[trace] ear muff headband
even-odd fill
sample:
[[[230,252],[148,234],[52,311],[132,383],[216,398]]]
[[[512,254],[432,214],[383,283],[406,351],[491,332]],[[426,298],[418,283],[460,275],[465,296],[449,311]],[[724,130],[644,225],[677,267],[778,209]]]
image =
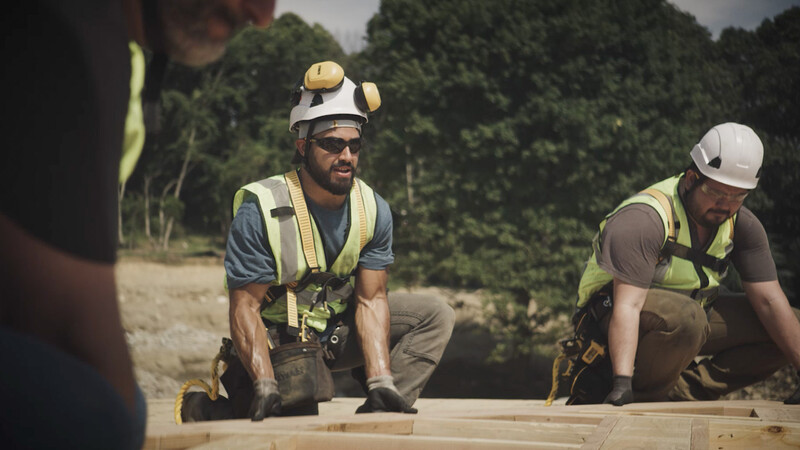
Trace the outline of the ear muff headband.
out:
[[[361,82],[356,88],[354,92],[354,100],[356,105],[361,111],[368,112],[373,112],[379,108],[381,104],[381,100],[378,89],[375,83],[369,82]]]

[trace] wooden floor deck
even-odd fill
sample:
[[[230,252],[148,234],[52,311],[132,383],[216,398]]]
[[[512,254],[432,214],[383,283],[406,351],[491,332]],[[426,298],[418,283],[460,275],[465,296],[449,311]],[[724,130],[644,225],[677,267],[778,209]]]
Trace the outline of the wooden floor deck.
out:
[[[628,448],[653,449],[769,449],[800,448],[800,407],[769,401],[733,401],[630,404],[620,408],[607,405],[575,406],[555,405],[546,408],[541,400],[421,399],[415,404],[420,414],[408,415],[384,413],[355,415],[353,411],[364,401],[357,398],[337,398],[330,402],[320,404],[320,416],[272,418],[256,423],[246,420],[222,421],[176,425],[173,420],[173,400],[149,401],[149,419],[145,449],[265,449],[284,450],[307,449],[403,449],[489,449],[554,448],[621,449]]]

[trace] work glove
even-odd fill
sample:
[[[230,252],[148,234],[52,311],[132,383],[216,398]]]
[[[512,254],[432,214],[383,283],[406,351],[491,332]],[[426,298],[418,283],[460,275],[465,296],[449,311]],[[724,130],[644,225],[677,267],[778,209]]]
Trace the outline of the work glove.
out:
[[[261,421],[266,417],[279,415],[281,411],[281,400],[278,388],[278,382],[274,379],[262,378],[254,381],[254,395],[248,415],[251,417],[252,421]]]
[[[356,413],[389,412],[397,412],[415,414],[417,413],[417,409],[411,407],[399,392],[395,386],[391,375],[383,375],[370,378],[366,380],[368,389],[367,398],[364,404],[357,408]]]
[[[800,387],[798,387],[798,389],[788,398],[784,401],[784,404],[800,404]],[[800,377],[800,371],[797,372],[798,377]]]
[[[616,406],[621,406],[633,402],[632,377],[628,376],[615,375],[613,378],[613,387],[610,393],[608,394],[603,403],[608,404],[612,404]]]

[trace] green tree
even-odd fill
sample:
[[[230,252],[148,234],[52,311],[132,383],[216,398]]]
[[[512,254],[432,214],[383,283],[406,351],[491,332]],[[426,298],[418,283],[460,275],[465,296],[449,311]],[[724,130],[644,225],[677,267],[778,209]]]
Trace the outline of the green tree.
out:
[[[583,262],[588,256],[590,239],[601,217],[628,195],[685,167],[689,150],[701,131],[722,118],[722,111],[709,93],[712,82],[724,74],[709,59],[715,52],[710,36],[693,18],[662,0],[611,0],[592,2],[552,0],[447,1],[385,0],[369,25],[369,43],[362,58],[372,64],[371,78],[379,82],[385,105],[378,114],[374,150],[368,171],[402,217],[396,235],[397,273],[410,280],[459,286],[487,287],[499,294],[498,330],[506,326],[522,345],[509,345],[509,354],[528,351],[533,328],[549,320],[553,312],[570,312]]]
[[[734,76],[731,83],[719,86],[717,97],[730,104],[731,120],[737,120],[753,127],[762,139],[765,147],[765,159],[759,188],[747,203],[761,219],[769,233],[783,285],[794,304],[798,304],[797,295],[800,291],[800,261],[796,256],[800,250],[800,193],[797,188],[800,184],[800,88],[800,7],[792,7],[771,20],[766,20],[753,32],[731,28],[723,31],[718,44],[727,68]]]

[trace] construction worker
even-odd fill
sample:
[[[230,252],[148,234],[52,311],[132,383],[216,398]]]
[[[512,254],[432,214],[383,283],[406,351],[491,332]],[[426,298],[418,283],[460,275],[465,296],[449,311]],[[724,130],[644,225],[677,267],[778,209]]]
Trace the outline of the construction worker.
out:
[[[600,383],[585,389],[587,396],[618,406],[635,401],[711,400],[764,379],[788,363],[800,370],[800,311],[791,308],[780,285],[763,225],[742,202],[757,185],[761,173],[763,145],[751,128],[732,122],[712,127],[691,150],[692,164],[682,173],[657,183],[624,201],[602,221],[578,289],[578,313],[588,312],[606,338],[614,378],[606,385]],[[729,293],[719,285],[731,265],[739,273],[744,293]],[[800,403],[800,389],[785,402]]]
[[[136,383],[119,315],[114,276],[117,233],[117,196],[123,144],[136,154],[143,141],[141,105],[138,101],[145,67],[140,45],[188,65],[200,65],[218,58],[232,34],[248,22],[264,27],[271,22],[275,0],[230,2],[221,0],[127,0],[87,1],[33,0],[11,3],[2,16],[4,39],[3,98],[4,116],[2,134],[7,145],[1,153],[0,174],[4,184],[0,198],[0,330],[0,350],[6,363],[0,373],[0,441],[4,448],[142,448],[146,415],[144,398]],[[133,169],[133,161],[128,161],[126,173]]]
[[[393,263],[392,240],[392,218],[388,204],[356,175],[359,160],[363,153],[362,127],[367,121],[367,115],[381,105],[375,83],[353,83],[338,64],[328,61],[311,65],[294,93],[289,129],[297,134],[293,162],[301,164],[298,169],[244,186],[236,193],[225,261],[230,300],[230,324],[233,343],[244,369],[236,376],[236,363],[230,364],[222,378],[231,400],[234,418],[247,417],[257,420],[280,414],[313,414],[319,411],[316,403],[287,411],[281,397],[287,392],[282,379],[280,389],[268,348],[302,340],[317,342],[326,347],[326,363],[334,371],[358,368],[368,398],[356,412],[417,412],[412,406],[437,365],[448,342],[454,323],[454,311],[445,303],[433,297],[387,293],[387,267]],[[183,411],[184,421],[212,418]],[[283,378],[302,371],[292,368]],[[304,236],[301,223],[309,228]]]

